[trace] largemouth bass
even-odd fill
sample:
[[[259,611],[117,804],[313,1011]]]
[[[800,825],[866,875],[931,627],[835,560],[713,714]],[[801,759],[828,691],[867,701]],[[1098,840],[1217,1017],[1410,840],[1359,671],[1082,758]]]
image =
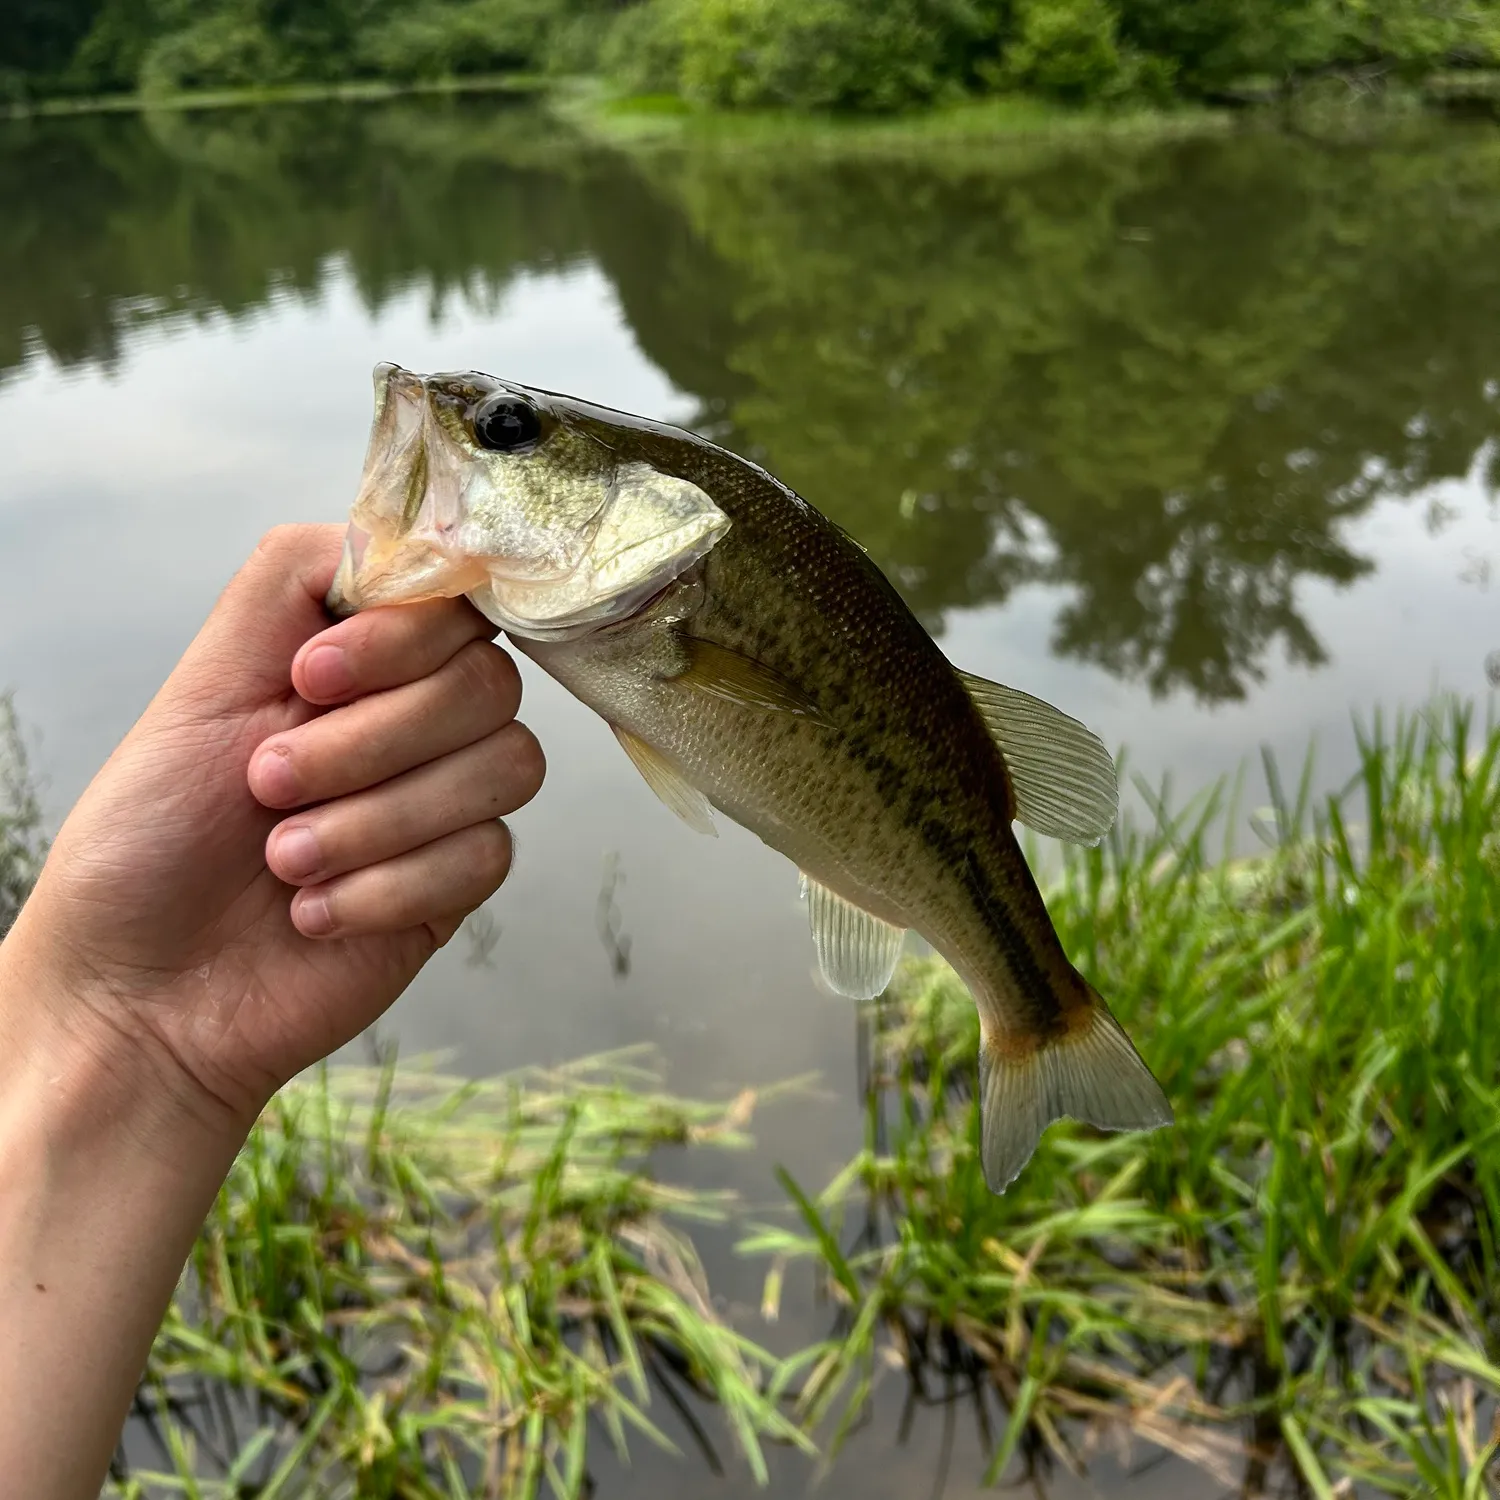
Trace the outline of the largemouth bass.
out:
[[[764,469],[690,432],[474,372],[421,376],[387,364],[375,370],[376,408],[364,473],[329,606],[336,611],[465,594],[517,647],[603,717],[657,796],[693,829],[712,833],[714,809],[752,831],[799,866],[819,965],[831,987],[853,997],[874,997],[887,986],[909,928],[946,957],[974,995],[981,1023],[981,1157],[988,1186],[998,1193],[1018,1175],[1049,1123],[1065,1114],[1109,1130],[1154,1129],[1173,1118],[1162,1090],[1101,998],[1065,956],[1012,829],[1013,820],[1062,839],[1097,843],[1116,817],[1117,783],[1108,750],[1081,724],[1035,698],[955,669],[858,544]]]

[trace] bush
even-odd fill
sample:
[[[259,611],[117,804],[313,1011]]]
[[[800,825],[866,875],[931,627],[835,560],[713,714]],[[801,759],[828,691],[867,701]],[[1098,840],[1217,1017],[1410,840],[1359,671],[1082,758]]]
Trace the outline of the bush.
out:
[[[286,81],[292,71],[273,40],[254,21],[234,12],[223,12],[162,37],[146,51],[141,64],[139,86],[144,94],[165,94],[200,88],[227,88],[274,84]]]
[[[1073,104],[1103,98],[1118,92],[1123,70],[1117,35],[1117,16],[1102,0],[1024,0],[1018,11],[1017,36],[1005,56],[1003,74],[1023,88]]]
[[[590,8],[563,15],[547,26],[537,60],[543,71],[558,75],[580,75],[596,73],[600,69],[602,53],[611,31],[612,14],[595,8]]]
[[[786,106],[814,109],[893,110],[929,101],[960,86],[954,41],[963,30],[980,30],[978,10],[952,0],[890,0],[876,7],[862,0],[707,0],[683,12],[681,82],[685,94],[708,103],[736,106]]]
[[[602,46],[599,66],[608,78],[626,92],[638,95],[674,93],[680,88],[684,53],[683,31],[691,0],[648,0],[645,4],[631,5],[617,13]]]
[[[405,79],[424,79],[540,66],[549,27],[563,8],[553,0],[462,0],[458,3],[429,3],[394,10],[387,19],[369,29],[359,41],[358,58],[363,67],[383,76]]]

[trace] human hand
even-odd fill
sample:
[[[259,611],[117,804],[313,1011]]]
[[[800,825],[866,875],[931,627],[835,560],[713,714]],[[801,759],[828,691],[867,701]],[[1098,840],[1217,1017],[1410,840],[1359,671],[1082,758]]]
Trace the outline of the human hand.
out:
[[[511,840],[499,818],[531,800],[543,779],[543,756],[532,734],[514,719],[520,696],[519,674],[480,615],[460,600],[365,612],[330,627],[322,602],[339,559],[341,527],[285,527],[270,533],[229,587],[170,678],[64,823],[33,895],[0,951],[0,993],[27,996],[27,1015],[0,1015],[0,1041],[43,1022],[66,1047],[147,1064],[148,1076],[203,1124],[242,1134],[278,1086],[377,1019],[460,924],[507,876]]]

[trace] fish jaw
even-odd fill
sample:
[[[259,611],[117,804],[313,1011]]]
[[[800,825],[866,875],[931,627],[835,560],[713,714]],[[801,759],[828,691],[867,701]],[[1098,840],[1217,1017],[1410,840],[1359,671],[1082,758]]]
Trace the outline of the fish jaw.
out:
[[[730,526],[728,518],[699,487],[640,462],[621,463],[608,443],[572,416],[567,400],[472,372],[423,376],[383,363],[374,371],[375,409],[359,492],[352,507],[341,563],[326,602],[337,616],[374,606],[465,595],[498,627],[520,637],[563,638],[625,618],[706,554]],[[475,414],[494,397],[523,402],[536,413],[539,439],[515,452],[487,451],[475,435]]]

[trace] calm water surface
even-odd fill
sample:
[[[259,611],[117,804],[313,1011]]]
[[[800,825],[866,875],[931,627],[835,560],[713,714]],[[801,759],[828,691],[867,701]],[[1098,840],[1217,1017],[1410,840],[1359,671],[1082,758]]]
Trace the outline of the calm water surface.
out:
[[[361,467],[373,363],[479,368],[688,425],[762,460],[864,542],[959,664],[1053,700],[1129,750],[1135,771],[1190,793],[1270,747],[1293,764],[1317,736],[1319,785],[1336,786],[1353,764],[1349,713],[1421,703],[1436,686],[1483,698],[1488,654],[1499,648],[1500,132],[1433,126],[1356,145],[1256,133],[1179,143],[976,147],[909,157],[696,149],[627,157],[569,141],[525,111],[474,101],[97,119],[0,127],[0,688],[14,688],[59,818],[142,707],[260,532],[279,521],[342,518]],[[761,1151],[694,1167],[770,1206],[776,1161],[817,1187],[859,1143],[852,1008],[818,992],[792,867],[737,830],[700,840],[657,805],[602,723],[527,664],[524,714],[548,749],[547,790],[514,821],[520,857],[509,885],[396,1008],[386,1026],[408,1049],[455,1048],[464,1068],[484,1072],[650,1040],[678,1090],[710,1094],[817,1069],[827,1097],[770,1108],[756,1122]],[[896,1446],[897,1392],[839,1469],[854,1493],[905,1496],[931,1487],[940,1423]],[[763,1328],[755,1272],[709,1246],[714,1280],[756,1336],[783,1344],[817,1326],[803,1315]],[[696,1493],[696,1481],[644,1454],[609,1494]],[[1112,1493],[1166,1494],[1176,1482],[1159,1470],[1132,1483],[1106,1464],[1094,1482]],[[952,1465],[948,1494],[968,1493],[981,1469],[968,1432]]]

